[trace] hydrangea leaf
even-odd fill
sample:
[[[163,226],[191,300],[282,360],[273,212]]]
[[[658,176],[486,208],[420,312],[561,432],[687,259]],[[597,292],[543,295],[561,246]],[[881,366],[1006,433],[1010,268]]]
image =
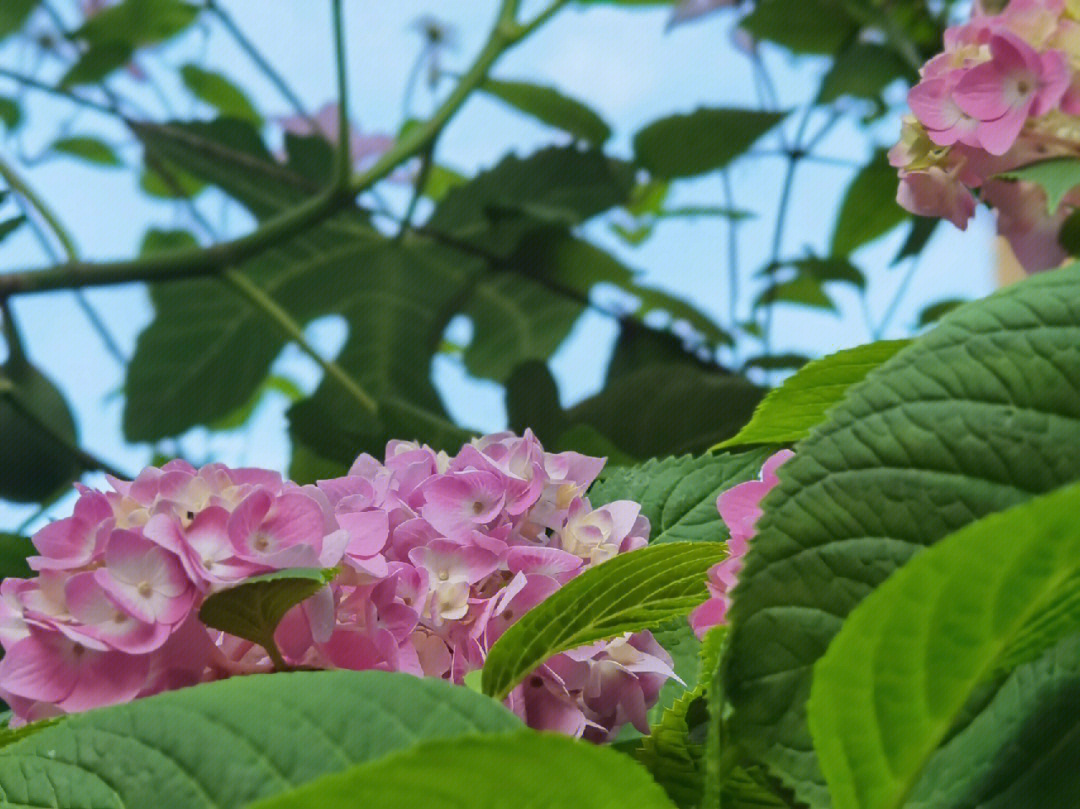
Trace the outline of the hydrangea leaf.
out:
[[[601,146],[611,135],[610,128],[597,113],[581,102],[567,96],[552,88],[524,82],[487,79],[479,88],[484,91],[526,114],[554,127],[561,129],[581,139]]]
[[[116,152],[111,146],[99,139],[85,136],[75,136],[58,139],[50,147],[52,151],[72,156],[102,166],[115,167],[123,164]]]
[[[26,561],[29,556],[36,555],[37,551],[31,540],[23,536],[4,532],[0,532],[0,579],[13,578],[29,578],[35,575]]]
[[[888,232],[909,218],[909,214],[896,203],[897,170],[889,165],[885,150],[878,150],[867,164],[856,174],[844,195],[833,232],[831,246],[831,255],[845,256]]]
[[[725,670],[726,693],[734,708],[729,727],[733,737],[815,807],[829,801],[807,729],[805,709],[811,670],[850,611],[881,582],[925,546],[975,520],[1080,478],[1080,323],[1080,264],[1025,281],[946,315],[935,329],[892,357],[853,387],[780,469],[780,484],[763,502],[764,513],[734,596],[730,653]]]
[[[664,543],[617,556],[582,573],[510,626],[489,651],[483,670],[483,690],[501,700],[531,671],[547,659],[561,652],[624,633],[652,628],[671,618],[685,615],[707,598],[706,577],[708,569],[724,557],[724,549],[715,543]]]
[[[220,73],[206,70],[195,64],[186,64],[180,70],[180,75],[185,85],[195,97],[215,108],[222,115],[247,121],[257,125],[261,124],[261,117],[243,91]]]
[[[922,552],[880,586],[852,611],[824,656],[816,663],[808,710],[809,725],[835,809],[900,809],[930,758],[979,685],[1004,664],[1017,641],[1026,635],[1032,622],[1040,627],[1040,652],[1064,636],[1080,630],[1080,564],[1080,485],[1074,484],[970,524]]]
[[[426,742],[398,754],[326,777],[298,789],[255,804],[251,809],[295,809],[317,806],[321,809],[344,809],[359,806],[378,806],[382,809],[457,809],[467,806],[477,809],[516,809],[524,803],[537,807],[573,806],[579,809],[623,809],[629,799],[636,809],[672,809],[673,805],[645,770],[621,753],[560,735],[525,732],[514,734],[488,734],[474,737]]]
[[[72,809],[89,806],[122,809],[186,809],[205,806],[234,809],[356,764],[368,762],[427,739],[456,738],[480,732],[505,733],[523,727],[509,711],[488,698],[440,680],[398,673],[333,671],[249,676],[205,684],[69,717],[0,749],[0,789],[11,804]]]
[[[311,597],[329,583],[338,573],[338,569],[292,568],[249,578],[237,584],[214,593],[206,598],[199,610],[199,619],[207,626],[259,644],[269,653],[279,668],[286,668],[274,640],[274,633],[281,620],[290,609]]]
[[[998,175],[1001,179],[1021,180],[1035,183],[1042,187],[1045,192],[1047,200],[1047,211],[1052,214],[1056,212],[1064,196],[1071,190],[1080,184],[1080,159],[1073,157],[1061,157],[1036,162]]]
[[[840,351],[809,363],[784,381],[781,386],[770,391],[759,405],[749,423],[734,436],[717,445],[713,449],[752,444],[790,444],[807,436],[811,429],[822,422],[828,409],[840,401],[851,386],[861,381],[872,370],[880,365],[911,342],[907,340],[877,341],[851,349]]]
[[[755,478],[771,452],[767,449],[735,454],[713,454],[653,459],[636,466],[613,467],[605,471],[588,493],[594,507],[625,498],[640,503],[643,515],[650,519],[650,540],[652,544],[679,541],[723,542],[728,538],[728,531],[717,511],[717,498],[719,494],[737,484]]]
[[[721,169],[739,156],[786,117],[786,113],[734,108],[700,108],[692,113],[672,116],[654,121],[636,133],[633,143],[636,161],[656,177],[669,178],[693,176]]]
[[[941,747],[930,759],[905,806],[914,809],[972,806],[1000,807],[1027,806],[1069,806],[1080,792],[1080,747],[1074,743],[1080,728],[1080,636],[1072,636],[1046,652],[1041,658],[1017,668],[999,688],[975,719]]]
[[[751,12],[739,24],[756,39],[769,40],[785,47],[796,53],[832,54],[844,43],[853,40],[859,26],[848,13],[842,0],[804,0],[798,3],[790,3],[783,0],[759,0]]]

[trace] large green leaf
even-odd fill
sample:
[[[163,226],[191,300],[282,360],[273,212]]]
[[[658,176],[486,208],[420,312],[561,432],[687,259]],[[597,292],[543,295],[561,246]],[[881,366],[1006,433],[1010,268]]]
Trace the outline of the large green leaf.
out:
[[[590,502],[595,506],[622,499],[628,499],[642,504],[642,514],[651,521],[650,543],[681,541],[721,542],[727,539],[728,531],[717,511],[717,497],[723,491],[739,483],[756,478],[770,450],[759,450],[744,453],[673,457],[650,460],[638,466],[610,468],[589,491]]]
[[[968,525],[912,559],[854,609],[815,668],[807,718],[835,809],[900,809],[934,751],[956,721],[978,685],[998,669],[1029,625],[1050,613],[1056,620],[1042,627],[1043,649],[1080,628],[1080,535],[1080,486],[1075,484]]]
[[[0,532],[0,579],[15,577],[20,578],[28,578],[35,575],[26,561],[29,556],[36,555],[37,551],[31,540],[23,536],[3,532]]]
[[[889,84],[901,78],[912,79],[911,70],[890,48],[883,45],[869,42],[855,42],[839,54],[824,77],[817,99],[818,103],[827,104],[843,96],[850,96],[866,99],[877,99]]]
[[[505,733],[522,727],[513,715],[486,697],[442,681],[395,673],[338,671],[264,675],[238,678],[171,692],[125,705],[78,714],[0,749],[0,789],[7,805],[22,806],[182,809],[205,807],[239,809],[252,801],[288,790],[324,775],[413,746],[424,740],[456,738],[479,732]]]
[[[199,619],[207,626],[253,642],[263,647],[279,667],[283,661],[274,639],[275,630],[289,610],[314,595],[331,581],[339,571],[335,569],[293,568],[253,577],[209,595],[199,609]]]
[[[992,809],[1026,806],[1054,807],[1071,805],[1080,790],[1080,706],[1080,636],[1073,636],[1059,644],[1037,660],[1018,668],[995,692],[991,701],[962,731],[941,747],[930,759],[905,806],[909,809],[934,809],[977,806]]]
[[[705,583],[707,570],[724,557],[724,549],[714,543],[670,543],[649,547],[617,556],[584,572],[523,616],[504,633],[490,650],[483,669],[484,692],[503,698],[530,672],[550,656],[599,640],[656,626],[671,618],[687,614],[707,597]]]
[[[731,652],[726,670],[727,693],[734,706],[730,729],[735,738],[816,806],[828,801],[806,725],[804,704],[809,694],[810,670],[853,607],[917,551],[985,514],[999,511],[1080,476],[1080,322],[1080,265],[1022,282],[947,315],[936,329],[901,351],[853,388],[780,470],[780,486],[764,501],[765,515],[748,554],[732,610]]]
[[[701,108],[692,113],[672,116],[655,121],[638,131],[634,138],[634,151],[637,162],[659,178],[683,177],[706,173],[722,168],[747,150],[755,142],[784,118],[785,114],[748,109],[726,108]]]
[[[5,0],[0,6],[0,40],[19,30],[31,13],[39,5],[39,0]]]
[[[63,486],[77,479],[83,468],[83,462],[71,451],[77,440],[75,423],[69,407],[60,390],[41,372],[12,358],[0,370],[0,491],[0,498],[21,502],[41,502]]]
[[[521,111],[547,124],[565,131],[581,139],[601,146],[611,135],[611,129],[594,111],[578,100],[569,97],[552,88],[524,82],[487,79],[479,88]]]
[[[831,253],[836,256],[846,256],[856,249],[890,231],[909,217],[896,201],[897,176],[896,169],[889,165],[885,151],[879,150],[857,174],[846,191],[837,217],[831,244]]]
[[[568,414],[572,421],[590,425],[614,442],[618,448],[634,457],[643,458],[701,452],[738,431],[750,418],[764,391],[745,378],[719,369],[709,369],[689,359],[683,363],[662,362],[645,365],[614,380],[599,393],[569,409]]]
[[[573,226],[628,199],[633,182],[633,169],[625,163],[611,159],[596,150],[582,151],[573,147],[546,148],[526,158],[508,156],[493,168],[480,174],[466,184],[451,189],[439,203],[423,230],[490,256],[506,257],[512,254],[525,237],[544,228]]]
[[[383,809],[462,809],[518,809],[522,807],[574,807],[578,809],[624,809],[629,798],[636,809],[672,809],[672,804],[646,772],[629,758],[617,752],[560,735],[528,733],[489,735],[421,744],[408,751],[322,779],[297,790],[256,804],[252,809],[348,809],[371,806]]]
[[[748,424],[734,436],[717,445],[716,449],[725,447],[752,444],[789,444],[806,437],[811,429],[822,422],[828,409],[840,401],[851,386],[863,380],[866,375],[909,344],[908,340],[880,341],[837,352],[807,364],[766,395]]]

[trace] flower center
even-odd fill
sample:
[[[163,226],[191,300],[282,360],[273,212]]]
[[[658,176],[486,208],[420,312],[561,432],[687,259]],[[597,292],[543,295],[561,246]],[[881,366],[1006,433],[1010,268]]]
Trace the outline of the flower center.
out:
[[[149,582],[144,581],[139,584],[137,589],[140,596],[144,598],[150,598],[153,592],[153,588]]]
[[[484,504],[478,500],[473,502],[472,506],[472,510],[475,515],[480,515],[484,510]]]

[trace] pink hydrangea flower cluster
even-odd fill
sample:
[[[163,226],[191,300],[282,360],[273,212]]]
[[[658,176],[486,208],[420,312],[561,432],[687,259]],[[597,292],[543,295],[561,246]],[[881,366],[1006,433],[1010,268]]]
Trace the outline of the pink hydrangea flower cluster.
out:
[[[724,623],[731,604],[730,592],[736,584],[750,540],[756,533],[756,524],[762,515],[761,500],[779,483],[776,469],[795,454],[789,450],[782,450],[771,456],[764,464],[758,479],[739,484],[721,493],[717,501],[717,510],[731,533],[727,545],[729,554],[724,560],[710,568],[707,586],[711,597],[689,614],[689,622],[699,640],[713,627]]]
[[[946,30],[944,51],[922,67],[920,81],[909,91],[908,100],[913,115],[905,118],[900,142],[890,152],[890,163],[900,169],[899,204],[918,215],[944,217],[963,230],[977,207],[974,192],[997,212],[999,233],[1008,239],[1018,260],[1030,272],[1054,267],[1066,257],[1056,238],[1062,222],[1080,202],[1080,188],[1071,192],[1055,212],[1048,211],[1045,192],[1033,183],[996,179],[997,175],[1047,158],[1080,155],[1080,4],[1075,0],[1011,0],[997,13],[989,13],[976,1],[970,22]]]
[[[475,440],[453,457],[413,443],[390,442],[384,462],[362,454],[346,476],[301,487],[272,472],[211,465],[198,469],[180,460],[145,470],[132,482],[110,479],[111,492],[81,488],[72,516],[44,527],[32,538],[40,555],[29,560],[38,577],[0,583],[0,692],[20,722],[107,705],[230,675],[273,670],[273,664],[262,647],[208,628],[198,620],[198,608],[210,594],[257,574],[297,567],[341,568],[333,583],[288,613],[276,631],[275,641],[287,665],[307,668],[380,669],[443,678],[457,683],[482,666],[491,644],[520,616],[590,566],[645,545],[650,528],[637,503],[622,500],[593,509],[584,495],[605,461],[575,453],[546,453],[534,436],[503,433]],[[561,654],[546,662],[509,696],[508,705],[531,726],[604,741],[627,721],[647,732],[646,711],[672,673],[670,657],[646,631]]]

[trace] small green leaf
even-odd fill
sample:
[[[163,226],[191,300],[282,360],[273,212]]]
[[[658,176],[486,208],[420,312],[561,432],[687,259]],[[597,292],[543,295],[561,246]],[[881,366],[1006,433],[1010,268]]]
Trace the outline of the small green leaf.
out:
[[[824,290],[822,281],[809,275],[804,274],[796,276],[793,280],[780,282],[764,289],[754,301],[755,309],[777,303],[788,303],[826,310],[838,314],[838,310],[835,304]]]
[[[91,45],[65,73],[59,81],[59,88],[65,89],[80,85],[99,83],[113,72],[129,62],[133,53],[132,46],[120,42],[106,42]]]
[[[785,380],[781,386],[770,391],[758,407],[749,423],[733,437],[716,445],[713,449],[752,444],[791,444],[807,436],[811,429],[823,421],[827,410],[842,399],[851,386],[863,380],[865,376],[911,342],[906,340],[876,342],[850,349],[840,351],[810,363]]]
[[[113,148],[104,142],[96,138],[81,136],[58,139],[52,144],[51,149],[55,152],[69,155],[98,165],[114,167],[122,165],[122,162]]]
[[[845,95],[866,99],[877,99],[888,85],[901,78],[911,78],[911,70],[891,49],[883,45],[867,42],[855,42],[839,54],[824,77],[817,99],[818,104],[827,104]]]
[[[786,113],[734,108],[701,108],[692,113],[672,116],[655,121],[636,133],[633,144],[637,162],[658,177],[667,178],[694,176],[723,168],[745,151],[786,117]]]
[[[455,170],[436,164],[431,166],[424,190],[424,195],[433,201],[438,202],[451,190],[468,182],[468,178]]]
[[[968,302],[962,299],[947,299],[935,303],[928,306],[923,309],[918,318],[917,327],[921,328],[936,322],[942,317],[958,307]]]
[[[653,459],[634,467],[616,467],[606,470],[589,491],[589,497],[594,507],[618,500],[631,500],[641,504],[643,515],[650,520],[650,544],[679,541],[720,542],[727,540],[728,532],[718,513],[716,503],[719,494],[737,484],[756,478],[762,465],[772,452],[766,449],[736,454],[709,454],[696,457],[688,456]]]
[[[885,234],[907,219],[910,215],[896,203],[897,178],[896,169],[889,165],[885,150],[878,150],[867,165],[859,171],[846,191],[836,220],[830,253],[834,256],[846,256],[863,245]]]
[[[1080,532],[1075,516],[1080,512],[1080,485],[1072,485],[974,522],[916,556],[855,607],[815,668],[807,719],[836,809],[896,809],[902,805],[926,764],[970,698],[976,686],[1002,666],[1011,648],[1044,615],[1054,619],[1040,625],[1043,650],[1080,627]]]
[[[482,90],[525,113],[543,122],[596,145],[602,145],[611,135],[611,129],[594,111],[578,100],[568,97],[552,88],[524,82],[487,79],[481,86]]]
[[[213,107],[223,116],[245,120],[261,126],[262,118],[242,90],[220,73],[206,70],[194,64],[186,64],[179,71],[185,85],[195,97]]]
[[[25,215],[20,214],[0,222],[0,244],[27,221]]]
[[[270,655],[279,668],[287,668],[274,641],[273,635],[279,623],[290,609],[314,595],[337,576],[337,569],[296,568],[278,571],[248,579],[236,585],[212,594],[203,603],[199,611],[199,619],[208,626],[261,645]]]
[[[37,551],[30,539],[22,536],[8,533],[0,532],[0,580],[7,578],[29,578],[36,575],[30,568],[26,561],[29,556],[37,555]]]
[[[1061,157],[1037,162],[996,175],[998,178],[1033,182],[1042,187],[1047,196],[1047,211],[1051,214],[1055,213],[1065,195],[1080,183],[1080,158],[1072,157]]]
[[[889,265],[894,266],[906,258],[913,257],[919,255],[929,242],[936,231],[938,226],[943,220],[939,218],[923,217],[916,216],[912,218],[912,223],[906,239]]]
[[[844,43],[851,40],[859,27],[857,23],[847,12],[843,0],[802,0],[794,3],[783,0],[758,0],[750,13],[739,24],[755,38],[773,41],[797,53],[832,54]]]
[[[520,733],[483,735],[420,744],[396,755],[323,778],[295,790],[252,805],[249,809],[350,809],[375,805],[381,809],[462,809],[519,809],[524,805],[538,808],[571,807],[578,809],[622,809],[631,795],[634,809],[673,809],[673,805],[643,768],[616,751],[557,734]]]
[[[125,0],[100,11],[89,19],[74,33],[74,37],[89,42],[92,46],[115,43],[121,43],[130,48],[166,40],[182,32],[194,22],[199,13],[199,7],[181,0]]]
[[[0,4],[0,41],[18,31],[39,3],[39,0],[3,0]]]
[[[744,374],[748,369],[760,369],[766,371],[792,371],[800,369],[810,362],[811,358],[802,354],[790,352],[775,354],[761,354],[749,357],[744,362],[741,370]]]
[[[0,96],[0,121],[9,132],[15,130],[23,120],[23,116],[22,109],[17,100],[13,98],[4,96]]]
[[[527,674],[553,655],[623,633],[647,629],[674,617],[687,614],[707,597],[705,582],[708,569],[724,557],[724,549],[719,543],[664,543],[617,556],[582,573],[512,625],[490,650],[484,666],[484,692],[502,700]]]

